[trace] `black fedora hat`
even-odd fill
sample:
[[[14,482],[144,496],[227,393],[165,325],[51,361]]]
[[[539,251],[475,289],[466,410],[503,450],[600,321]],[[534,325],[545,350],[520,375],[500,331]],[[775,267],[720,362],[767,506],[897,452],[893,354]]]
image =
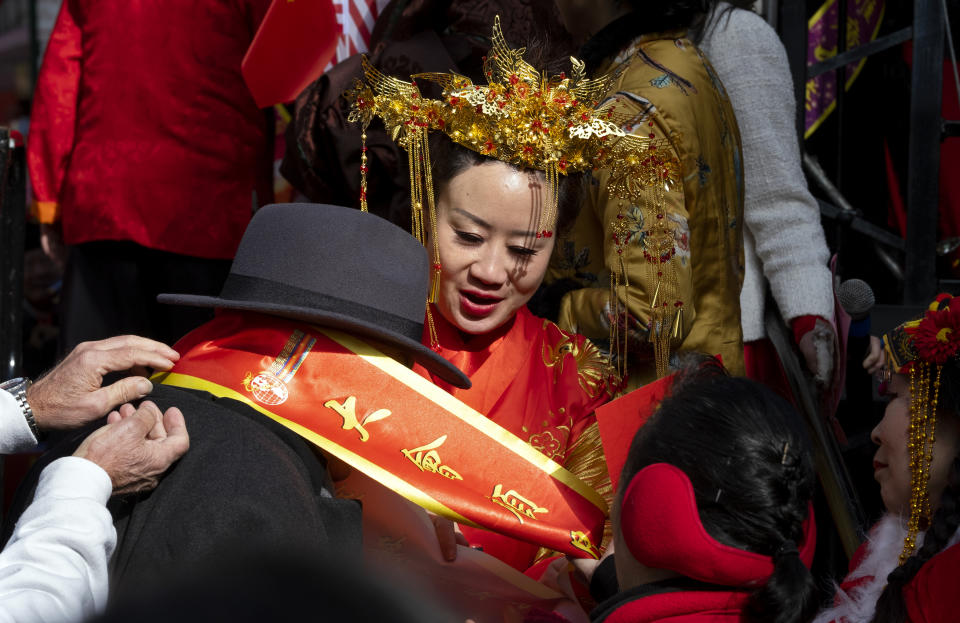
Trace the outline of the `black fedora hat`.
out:
[[[462,372],[421,342],[429,277],[429,261],[425,248],[406,231],[378,216],[351,208],[321,204],[292,203],[267,205],[255,214],[244,234],[219,297],[178,294],[161,294],[157,300],[162,303],[252,311],[305,321],[376,339],[404,350],[423,366],[455,386],[470,387],[470,381]]]

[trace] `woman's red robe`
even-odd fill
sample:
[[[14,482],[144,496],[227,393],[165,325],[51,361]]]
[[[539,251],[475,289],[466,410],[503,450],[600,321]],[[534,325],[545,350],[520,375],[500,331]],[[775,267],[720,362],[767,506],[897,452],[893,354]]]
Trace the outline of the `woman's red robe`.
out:
[[[434,309],[433,316],[441,355],[464,372],[473,381],[470,389],[458,389],[431,375],[419,365],[413,369],[554,460],[595,488],[609,502],[612,495],[594,410],[612,398],[616,389],[608,373],[604,357],[592,343],[582,336],[563,331],[553,323],[533,315],[525,306],[508,323],[493,332],[464,340],[463,335]],[[479,529],[461,527],[471,544],[523,571],[544,555],[537,546]],[[424,344],[430,344],[429,329],[424,329]]]

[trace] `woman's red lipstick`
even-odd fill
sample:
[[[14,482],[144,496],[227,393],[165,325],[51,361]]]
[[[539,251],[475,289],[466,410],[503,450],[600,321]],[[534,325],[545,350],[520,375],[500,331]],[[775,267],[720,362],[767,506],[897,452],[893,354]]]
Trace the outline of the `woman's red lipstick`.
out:
[[[474,317],[485,317],[493,313],[497,306],[503,299],[483,292],[467,290],[460,290],[460,306],[464,314]]]

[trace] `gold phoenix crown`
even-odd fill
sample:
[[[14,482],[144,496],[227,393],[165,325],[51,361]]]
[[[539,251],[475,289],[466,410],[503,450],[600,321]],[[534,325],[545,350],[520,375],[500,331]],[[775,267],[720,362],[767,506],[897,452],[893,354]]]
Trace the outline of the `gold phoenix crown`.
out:
[[[611,74],[588,80],[584,63],[571,56],[572,74],[548,77],[523,60],[525,48],[511,49],[503,36],[498,15],[493,24],[492,47],[483,65],[488,85],[475,85],[469,78],[452,72],[414,74],[410,83],[384,74],[362,58],[365,79],[346,95],[353,101],[350,119],[366,128],[375,116],[381,119],[394,140],[409,152],[412,171],[415,167],[429,179],[429,166],[420,169],[413,157],[428,154],[425,138],[429,131],[443,131],[451,140],[478,153],[518,166],[546,171],[548,183],[539,229],[543,236],[553,234],[547,229],[556,209],[556,176],[600,168],[612,168],[611,192],[628,199],[649,186],[677,184],[679,164],[675,160],[655,157],[659,144],[665,140],[631,135],[621,129],[614,102],[596,108],[614,80]],[[444,89],[441,100],[422,97],[417,80],[435,82]],[[412,190],[414,210],[422,209],[424,194]]]

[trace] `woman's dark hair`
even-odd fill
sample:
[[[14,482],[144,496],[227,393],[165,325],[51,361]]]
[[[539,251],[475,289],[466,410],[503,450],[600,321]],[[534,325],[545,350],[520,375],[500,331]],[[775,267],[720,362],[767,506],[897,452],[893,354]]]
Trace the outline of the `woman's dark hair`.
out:
[[[734,10],[740,9],[745,10],[752,11],[753,0],[727,0],[727,5],[722,7],[715,2],[710,3],[713,5],[707,15],[698,18],[691,24],[689,34],[690,38],[695,44],[700,45],[706,32],[711,29],[719,26],[720,21],[729,19]]]
[[[444,135],[436,134],[430,137],[432,172],[435,191],[438,197],[446,185],[459,174],[472,167],[501,161],[487,157],[455,143]],[[583,174],[559,175],[557,217],[556,229],[558,234],[563,234],[573,226],[584,198]],[[544,178],[544,173],[535,169],[516,168]]]
[[[673,386],[672,393],[634,438],[621,478],[621,495],[634,475],[646,466],[657,463],[670,463],[685,472],[693,485],[699,516],[706,531],[720,543],[774,558],[774,572],[765,585],[752,592],[745,610],[746,621],[788,623],[810,620],[819,606],[814,579],[791,545],[803,542],[803,526],[816,483],[807,439],[798,415],[784,399],[752,380],[727,376],[715,359],[687,366]]]
[[[619,0],[633,10],[609,23],[586,42],[577,57],[585,63],[589,72],[594,72],[603,60],[613,56],[626,47],[640,35],[653,32],[697,28],[709,13],[718,0],[673,0],[668,2],[649,0]]]
[[[889,574],[886,586],[877,603],[873,623],[899,623],[906,620],[907,614],[902,590],[914,577],[923,565],[943,549],[960,525],[960,453],[953,457],[946,484],[935,513],[925,534],[923,546],[902,565]],[[941,374],[938,403],[938,417],[960,417],[960,363],[953,359],[944,364]]]

